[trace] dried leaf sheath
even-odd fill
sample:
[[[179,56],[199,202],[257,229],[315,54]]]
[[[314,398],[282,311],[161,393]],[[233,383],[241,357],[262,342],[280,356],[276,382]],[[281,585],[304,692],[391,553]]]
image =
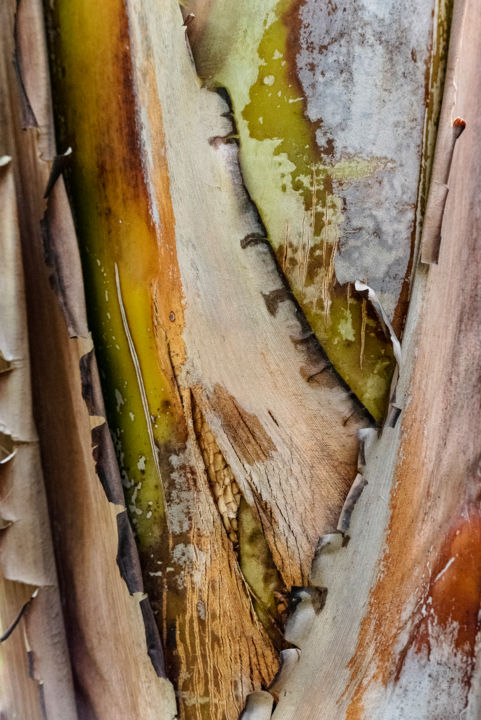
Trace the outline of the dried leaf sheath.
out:
[[[15,112],[21,107],[22,100],[12,66],[15,3],[3,3],[0,12],[0,249],[1,264],[0,285],[0,355],[1,359],[0,392],[0,634],[4,639],[0,646],[0,714],[10,717],[17,716],[41,720],[45,709],[51,719],[75,720],[77,716],[47,509],[37,433],[33,422],[26,306],[17,204],[18,183],[18,169],[12,143],[15,130],[15,115],[12,103],[18,102]],[[13,625],[27,602],[18,624]]]
[[[13,168],[11,159],[4,156],[0,169],[0,254],[2,258],[2,270],[0,284],[0,312],[2,319],[0,334],[0,350],[7,366],[0,376],[0,438],[0,634],[4,638],[0,646],[0,713],[10,717],[19,716],[42,720],[44,708],[52,720],[73,720],[77,718],[71,672],[61,608],[37,436],[33,420],[24,287]],[[17,625],[8,633],[26,603],[29,603]],[[0,139],[0,154],[7,144],[6,132]]]

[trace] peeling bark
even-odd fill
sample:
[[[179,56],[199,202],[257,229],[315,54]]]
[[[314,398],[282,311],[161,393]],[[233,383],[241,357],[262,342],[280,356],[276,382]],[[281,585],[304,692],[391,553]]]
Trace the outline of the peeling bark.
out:
[[[349,719],[477,717],[479,697],[479,504],[480,366],[479,245],[477,241],[480,218],[477,185],[481,159],[477,140],[479,125],[479,31],[481,15],[477,3],[461,0],[455,4],[455,19],[465,18],[462,36],[455,32],[451,55],[459,60],[447,90],[450,105],[451,81],[457,88],[456,101],[440,130],[441,138],[450,133],[455,117],[466,118],[466,130],[456,147],[450,177],[450,192],[445,210],[438,267],[417,270],[404,341],[398,395],[403,414],[395,429],[386,425],[379,439],[371,445],[363,473],[368,482],[352,513],[349,544],[331,553],[320,551],[311,574],[311,583],[323,583],[329,588],[325,609],[313,622],[301,645],[301,659],[283,688],[273,717],[280,720],[310,718]],[[428,215],[425,232],[432,233]]]
[[[0,425],[1,436],[0,487],[0,623],[0,681],[2,688],[0,699],[0,712],[12,717],[17,714],[37,720],[44,718],[75,720],[77,716],[70,664],[66,641],[41,465],[37,434],[33,423],[25,300],[14,176],[11,159],[4,158],[0,171],[0,252],[2,259],[2,270],[0,282],[0,314],[2,318],[0,341],[3,356],[11,363],[11,370],[1,376]],[[9,146],[2,126],[0,153]],[[8,22],[7,13],[1,15]]]
[[[32,598],[15,630],[2,644],[2,673],[8,672],[7,682],[2,684],[1,710],[26,718],[153,718],[172,719],[176,713],[172,686],[162,675],[158,658],[159,646],[140,581],[132,597],[116,563],[119,540],[117,516],[123,508],[108,501],[96,472],[92,450],[92,430],[99,444],[97,429],[105,415],[88,329],[77,243],[63,181],[57,172],[42,7],[36,0],[2,4],[1,68],[3,93],[1,151],[10,155],[13,162],[2,171],[2,255],[7,261],[2,277],[6,290],[2,295],[2,354],[12,368],[0,378],[8,390],[2,397],[2,421],[8,423],[15,450],[2,469],[2,513],[10,524],[3,532],[1,554],[6,581],[2,581],[1,624],[14,619],[25,602]],[[123,502],[120,479],[114,453],[102,448],[103,470],[117,502]],[[92,402],[89,409],[81,393],[86,391],[86,379],[79,370],[86,355],[90,358],[89,397]],[[130,558],[139,567],[132,531],[126,542]],[[26,122],[22,103],[26,96],[36,123]],[[38,438],[31,418],[30,378]],[[20,208],[17,227],[15,216],[16,203]],[[111,446],[109,433],[101,441]],[[15,50],[16,66],[10,64]],[[51,524],[55,559],[50,538]],[[30,362],[27,348],[27,321]]]
[[[236,144],[209,140],[228,136],[232,129],[225,103],[218,94],[201,88],[187,51],[181,13],[175,2],[167,3],[161,16],[151,2],[104,3],[102,23],[89,12],[88,2],[72,13],[59,2],[55,19],[68,42],[54,44],[59,104],[72,150],[71,188],[93,305],[107,310],[107,320],[94,334],[107,377],[106,393],[130,511],[140,547],[145,581],[164,642],[168,674],[175,680],[181,715],[194,718],[233,716],[241,711],[247,694],[269,684],[278,669],[272,640],[279,644],[279,624],[286,607],[285,590],[306,584],[317,536],[334,528],[357,463],[357,429],[370,421],[332,369],[295,300],[286,295],[270,313],[262,295],[278,294],[286,285],[270,247],[257,241],[264,231],[240,177]],[[242,524],[247,547],[236,549],[235,531],[224,494],[216,496],[209,447],[250,511],[250,520]],[[86,36],[96,39],[87,52],[99,53],[99,65],[91,64],[88,79],[78,77]],[[246,568],[252,542],[269,564],[257,574]],[[187,144],[190,152],[179,155],[178,148]],[[120,103],[107,100],[112,89]],[[269,585],[271,598],[260,598]],[[132,181],[126,189],[124,179],[126,172]],[[255,518],[261,533],[249,524]]]
[[[130,0],[78,1],[7,0],[0,10],[0,78],[5,81],[0,121],[0,202],[6,270],[0,308],[7,332],[0,335],[0,501],[0,675],[6,689],[0,711],[32,718],[234,720],[308,720],[478,717],[481,514],[479,510],[479,275],[477,178],[480,174],[478,84],[480,12],[474,0],[455,0],[448,71],[436,155],[432,161],[451,10],[451,0],[319,2],[308,0],[189,0],[181,10],[176,1]],[[42,13],[47,18],[60,148],[56,151]],[[93,338],[87,321],[84,276]]]
[[[413,0],[387,3],[357,2],[321,3],[309,0],[248,0],[243,3],[188,0],[184,8],[196,16],[187,27],[199,76],[208,87],[222,86],[228,94],[240,144],[240,160],[245,183],[265,226],[265,231],[296,299],[337,371],[378,422],[384,419],[395,362],[376,317],[353,289],[357,280],[373,287],[398,335],[402,334],[411,285],[411,272],[417,255],[442,84],[451,3],[447,0]]]

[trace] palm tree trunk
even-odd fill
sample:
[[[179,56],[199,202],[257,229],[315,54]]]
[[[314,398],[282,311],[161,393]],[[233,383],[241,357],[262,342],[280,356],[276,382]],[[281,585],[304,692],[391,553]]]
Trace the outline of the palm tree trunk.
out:
[[[23,334],[19,350],[1,348],[11,400],[1,408],[9,474],[19,467],[39,499],[1,517],[37,523],[17,528],[28,544],[14,544],[17,522],[4,530],[1,620],[5,627],[28,602],[16,627],[1,646],[0,674],[10,678],[0,711],[41,718],[41,702],[28,674],[27,657],[41,658],[34,672],[43,689],[47,717],[196,719],[245,718],[443,718],[476,715],[479,586],[477,483],[479,452],[477,253],[477,54],[475,39],[481,16],[474,0],[456,0],[444,101],[434,165],[433,160],[452,4],[446,0],[410,0],[405,7],[372,3],[222,2],[156,3],[146,0],[45,4],[55,113],[52,109],[40,0],[9,1],[2,10],[5,128],[0,153],[12,158],[0,169],[8,278],[25,276],[25,283],[7,284],[6,327]],[[33,409],[39,440],[35,474],[29,473],[22,433],[12,432],[18,402]],[[30,577],[25,566],[52,567],[54,555],[58,574]]]

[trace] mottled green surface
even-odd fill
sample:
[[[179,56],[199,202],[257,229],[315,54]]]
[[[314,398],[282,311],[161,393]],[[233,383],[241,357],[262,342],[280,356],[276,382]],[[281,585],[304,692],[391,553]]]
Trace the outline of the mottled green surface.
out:
[[[230,96],[240,141],[240,158],[244,181],[264,223],[280,264],[310,324],[340,375],[377,420],[381,420],[385,412],[394,363],[390,340],[383,334],[376,317],[362,302],[351,286],[337,284],[334,272],[334,262],[343,228],[344,216],[343,199],[335,190],[335,184],[369,177],[382,167],[383,159],[349,155],[332,163],[330,143],[319,149],[315,139],[316,127],[306,117],[305,100],[296,72],[295,58],[298,0],[252,0],[229,9],[229,3],[214,3],[202,34],[193,38],[194,53],[199,73],[208,86],[225,86]],[[439,110],[442,71],[446,48],[446,29],[450,0],[441,0],[439,26],[427,96],[428,120],[425,133],[428,162],[432,149],[433,130]],[[398,331],[402,329],[405,300],[395,321]],[[422,180],[420,210],[426,186]],[[428,176],[423,162],[423,177]],[[421,214],[418,210],[417,221],[419,227]]]
[[[252,601],[258,616],[271,638],[275,646],[280,650],[283,645],[282,631],[283,625],[283,616],[279,609],[279,605],[286,590],[274,563],[264,534],[257,518],[243,498],[240,504],[238,517],[239,533],[239,548],[238,553],[240,566],[244,577],[252,593]]]
[[[162,446],[175,440],[176,423],[171,410],[172,392],[171,384],[159,364],[153,324],[151,284],[155,271],[157,254],[155,232],[152,225],[135,134],[135,116],[131,91],[129,87],[130,61],[125,15],[118,0],[107,0],[94,8],[90,0],[56,2],[52,21],[57,29],[52,47],[52,65],[60,149],[71,145],[73,153],[68,177],[84,270],[89,321],[95,344],[110,427],[116,448],[129,511],[141,544],[145,549],[159,543],[164,527],[164,498],[156,463],[154,442]],[[144,379],[145,399],[143,403],[138,374]],[[136,373],[132,348],[140,365]],[[129,348],[126,326],[133,342]],[[124,307],[125,319],[121,313],[121,303]]]

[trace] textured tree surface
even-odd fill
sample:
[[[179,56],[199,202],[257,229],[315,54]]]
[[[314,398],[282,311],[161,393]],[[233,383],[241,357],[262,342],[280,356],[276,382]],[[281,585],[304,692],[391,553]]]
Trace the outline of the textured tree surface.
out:
[[[300,663],[286,683],[273,718],[384,718],[479,718],[480,709],[479,662],[479,624],[481,556],[479,511],[480,359],[479,232],[481,218],[476,179],[480,172],[481,155],[477,140],[479,129],[479,48],[476,40],[481,21],[479,6],[470,0],[455,5],[452,40],[435,166],[441,169],[441,178],[434,174],[432,188],[444,178],[442,158],[452,153],[453,126],[460,117],[467,125],[455,148],[442,227],[439,264],[417,269],[403,348],[403,363],[396,397],[403,410],[395,428],[385,427],[380,438],[370,446],[364,476],[367,482],[353,514],[348,547],[336,549],[336,538],[327,539],[312,567],[311,582],[328,586],[325,608],[313,622],[306,612],[303,627],[301,613],[290,639],[301,646]],[[430,240],[432,218],[428,216],[426,239]]]
[[[108,430],[91,341],[86,322],[82,279],[75,233],[62,179],[57,177],[60,158],[56,160],[42,6],[37,0],[23,0],[17,8],[15,1],[1,4],[2,60],[2,114],[0,155],[8,156],[0,168],[2,237],[1,346],[2,359],[0,423],[7,455],[0,466],[1,567],[2,573],[0,615],[2,632],[11,628],[26,601],[30,601],[12,634],[0,645],[0,715],[31,719],[150,718],[174,718],[175,701],[171,684],[163,676],[160,643],[151,610],[145,597],[133,539],[124,507],[120,479]],[[33,397],[36,430],[31,418]]]
[[[163,634],[168,672],[177,678],[177,691],[186,713],[204,717],[241,712],[247,693],[271,682],[278,666],[275,650],[283,647],[281,627],[286,591],[306,583],[318,535],[333,529],[357,464],[357,430],[369,420],[338,379],[283,282],[254,209],[245,193],[237,164],[237,145],[219,141],[231,128],[225,103],[218,94],[200,88],[187,51],[180,10],[173,2],[160,17],[148,3],[139,7],[116,2],[103,4],[103,23],[85,2],[74,13],[68,4],[57,3],[60,44],[55,47],[67,142],[73,146],[72,191],[96,306],[106,303],[106,315],[99,315],[98,342],[109,378],[114,431],[149,593]],[[96,51],[99,55],[86,82],[84,64]],[[130,182],[120,193],[127,172]],[[180,115],[186,118],[185,128],[177,121]],[[122,43],[111,30],[118,27]],[[177,151],[188,143],[189,153]],[[126,156],[125,147],[136,149]]]
[[[189,0],[180,7],[175,0],[76,0],[7,0],[1,8],[0,190],[2,242],[0,362],[0,564],[0,715],[30,718],[235,720],[289,720],[438,719],[479,716],[478,615],[480,601],[479,438],[478,165],[479,8],[474,1],[430,0],[336,2],[285,0]],[[453,21],[443,105],[440,113],[451,14]]]
[[[434,124],[443,74],[443,61],[451,2],[418,0],[388,3],[252,0],[242,3],[188,0],[185,10],[196,14],[188,26],[197,70],[207,87],[223,86],[229,95],[240,143],[240,160],[245,184],[260,214],[281,267],[310,324],[339,373],[376,419],[382,420],[394,362],[391,347],[371,312],[354,290],[354,281],[361,280],[374,288],[397,333],[402,332],[432,150]]]

